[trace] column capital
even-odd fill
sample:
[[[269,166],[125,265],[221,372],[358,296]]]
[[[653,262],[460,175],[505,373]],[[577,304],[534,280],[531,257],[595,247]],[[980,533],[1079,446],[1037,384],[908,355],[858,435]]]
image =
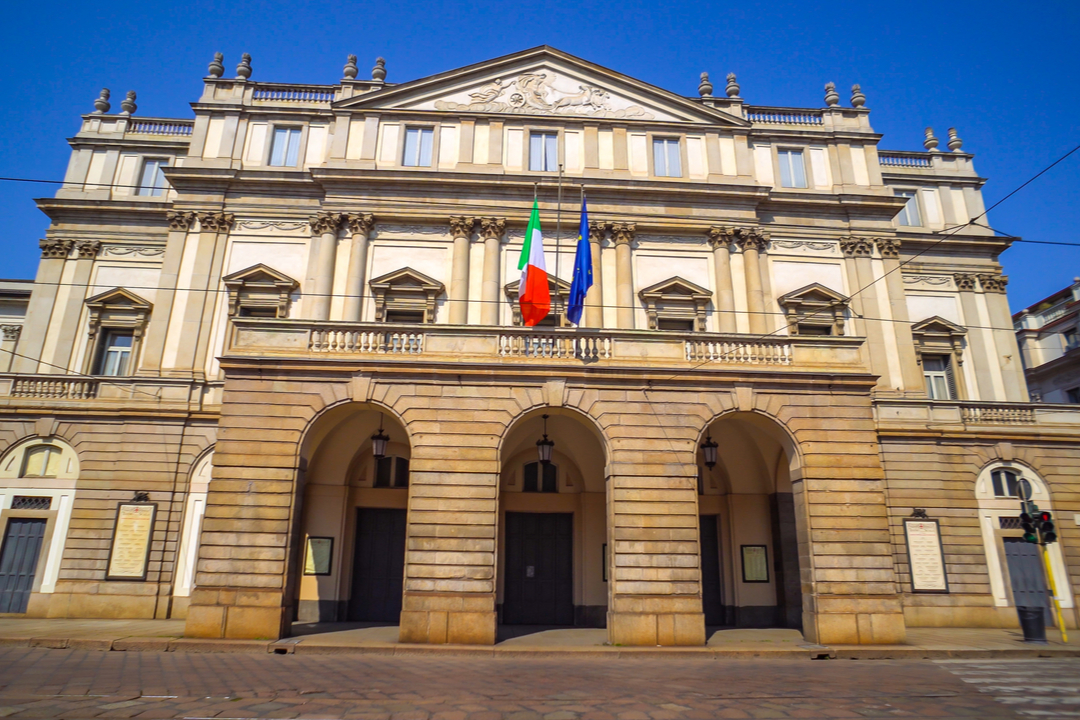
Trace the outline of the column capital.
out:
[[[91,259],[95,258],[100,250],[102,243],[96,240],[81,240],[74,243],[77,250],[78,259]]]
[[[976,275],[983,292],[1005,293],[1008,281],[1008,277],[1000,274],[990,273],[981,273]]]
[[[959,290],[964,291],[972,291],[975,289],[976,275],[965,273],[956,273],[953,277]]]
[[[848,236],[840,238],[840,247],[844,255],[848,257],[871,257],[873,249],[873,242],[870,238]]]
[[[339,213],[325,212],[320,212],[308,219],[309,224],[312,230],[313,234],[335,234],[342,224],[344,220],[345,216]]]
[[[771,239],[770,234],[757,227],[742,227],[740,228],[722,228],[732,239],[734,243],[744,251],[751,249],[761,252],[765,252]]]
[[[375,219],[373,214],[354,213],[345,215],[346,220],[350,233],[355,234],[362,234],[366,235],[370,233],[374,227]]]
[[[589,239],[590,243],[602,244],[606,234],[607,226],[606,222],[593,220],[589,225]]]
[[[201,231],[214,232],[222,233],[230,231],[235,219],[234,214],[221,212],[202,212],[204,213],[197,213]]]
[[[197,215],[193,212],[181,211],[167,211],[166,216],[168,224],[170,230],[180,230],[185,231],[190,230],[194,223]]]
[[[4,325],[0,325],[0,331],[2,331],[2,336],[3,340],[10,341],[18,340],[22,326],[17,324],[6,324]]]
[[[613,240],[616,245],[626,244],[630,244],[634,239],[636,231],[636,226],[632,223],[612,223],[609,225]]]
[[[451,235],[455,238],[464,237],[468,238],[472,233],[473,228],[476,222],[476,218],[470,218],[462,216],[450,216],[449,221]]]
[[[66,259],[68,256],[74,244],[72,240],[51,238],[47,238],[39,241],[39,246],[42,251],[42,259]]]
[[[732,243],[735,233],[735,229],[726,227],[715,226],[706,231],[707,242],[712,248],[723,247],[728,247]]]
[[[876,238],[874,241],[879,252],[882,258],[899,259],[900,240],[893,238]]]
[[[485,218],[479,218],[480,226],[480,234],[485,239],[501,239],[505,232],[507,222],[505,218],[500,218],[489,217]]]

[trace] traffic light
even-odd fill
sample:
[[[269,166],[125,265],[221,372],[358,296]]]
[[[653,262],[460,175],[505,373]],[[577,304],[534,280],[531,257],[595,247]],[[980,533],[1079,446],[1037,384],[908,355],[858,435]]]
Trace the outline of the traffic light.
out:
[[[1024,533],[1023,540],[1030,543],[1038,543],[1037,527],[1035,518],[1027,512],[1023,512],[1020,516],[1022,527]]]
[[[1043,543],[1051,543],[1056,541],[1057,537],[1051,513],[1047,511],[1043,511],[1038,515],[1040,535]]]

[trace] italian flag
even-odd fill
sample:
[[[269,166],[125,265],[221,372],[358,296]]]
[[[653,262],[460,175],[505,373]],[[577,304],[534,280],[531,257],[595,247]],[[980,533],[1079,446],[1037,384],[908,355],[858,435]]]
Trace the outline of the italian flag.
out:
[[[548,315],[551,304],[537,200],[535,200],[525,235],[518,266],[522,272],[519,288],[519,303],[524,326],[534,326]]]

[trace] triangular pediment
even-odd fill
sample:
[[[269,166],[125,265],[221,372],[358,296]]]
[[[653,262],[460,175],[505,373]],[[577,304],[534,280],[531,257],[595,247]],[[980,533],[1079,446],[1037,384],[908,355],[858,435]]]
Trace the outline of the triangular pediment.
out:
[[[748,127],[749,123],[743,119],[547,46],[542,46],[339,101],[334,107],[342,108],[471,113],[695,123]]]
[[[940,316],[933,316],[914,324],[911,329],[913,334],[930,335],[963,335],[967,332],[965,328]]]
[[[829,305],[847,303],[849,298],[819,283],[815,282],[781,296],[778,301],[781,305],[790,304],[798,304],[802,305],[813,304]]]
[[[294,288],[299,284],[296,280],[261,263],[233,273],[224,277],[223,281],[227,286],[234,285],[242,285],[251,286],[262,285]]]
[[[653,297],[665,297],[672,298],[678,296],[682,296],[688,299],[697,298],[712,298],[712,292],[678,276],[675,276],[641,290],[639,294],[642,298]]]
[[[86,300],[86,306],[93,308],[128,308],[134,310],[149,310],[153,306],[150,302],[124,288],[118,287],[96,295]]]
[[[442,283],[409,267],[405,267],[370,280],[370,285],[374,288],[381,288],[412,289],[418,291],[428,291],[437,294],[442,292],[444,288]]]

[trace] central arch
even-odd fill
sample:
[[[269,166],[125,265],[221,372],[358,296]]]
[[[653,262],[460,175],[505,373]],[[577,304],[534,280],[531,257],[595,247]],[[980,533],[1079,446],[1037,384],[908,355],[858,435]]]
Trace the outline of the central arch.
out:
[[[608,506],[606,488],[607,454],[603,435],[590,418],[566,407],[539,407],[521,416],[510,425],[500,444],[497,592],[496,606],[502,635],[517,634],[526,627],[606,627],[608,600]],[[546,436],[554,443],[549,464],[540,462],[537,443],[544,434],[546,414]]]

